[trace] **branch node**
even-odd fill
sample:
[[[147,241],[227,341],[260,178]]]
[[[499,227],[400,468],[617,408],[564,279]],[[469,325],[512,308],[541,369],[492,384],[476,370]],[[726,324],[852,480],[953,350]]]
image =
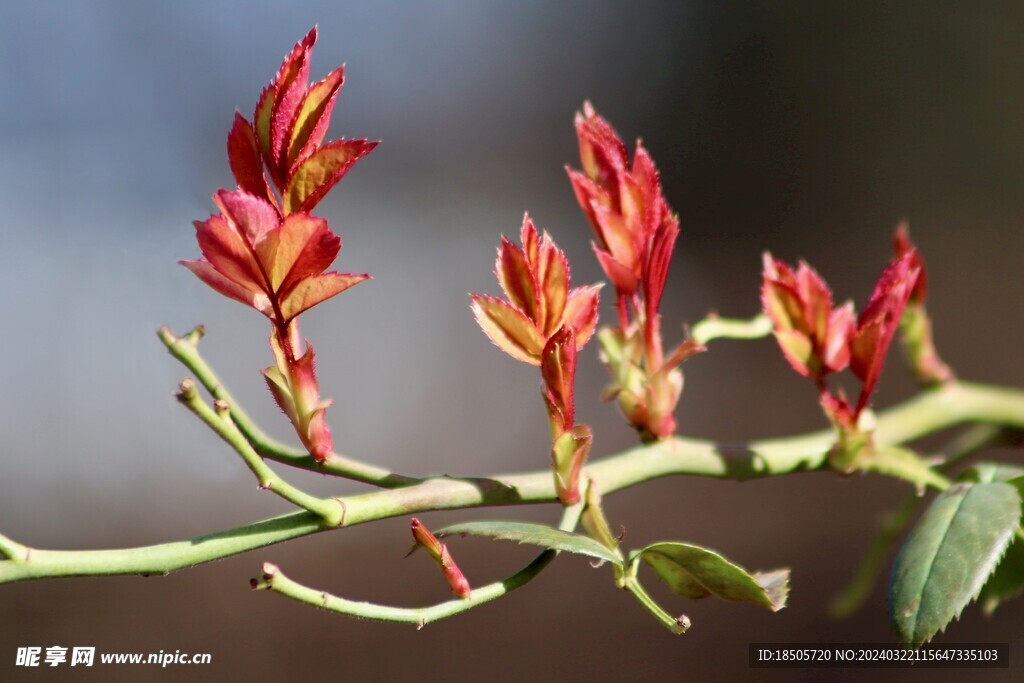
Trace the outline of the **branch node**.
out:
[[[220,418],[229,421],[231,417],[230,412],[230,406],[227,401],[220,399],[215,399],[213,405],[215,410]]]
[[[182,380],[180,383],[175,395],[180,402],[187,404],[195,400],[198,394],[194,380],[190,377]]]
[[[345,523],[347,512],[347,507],[345,503],[342,499],[337,497],[330,498],[337,502],[341,509],[339,520],[335,526],[339,528],[343,527]]]
[[[31,548],[16,542],[0,534],[0,561],[5,560],[18,563],[27,563],[31,558]]]

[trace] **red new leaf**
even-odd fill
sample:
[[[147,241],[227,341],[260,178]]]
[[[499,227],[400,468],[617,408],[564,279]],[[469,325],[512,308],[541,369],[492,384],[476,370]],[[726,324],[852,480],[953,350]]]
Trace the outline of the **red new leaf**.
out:
[[[575,421],[574,398],[574,386],[577,355],[577,350],[574,329],[570,326],[563,326],[548,340],[542,353],[541,372],[545,387],[545,396],[553,432],[553,438],[557,438],[562,433],[572,429]]]
[[[334,105],[344,82],[344,66],[341,66],[323,79],[309,88],[297,112],[292,128],[288,156],[288,165],[292,165],[298,159],[309,155],[322,142],[329,124]]]
[[[299,108],[306,93],[310,67],[310,54],[317,37],[317,29],[315,26],[293,49],[285,59],[275,80],[275,96],[270,115],[270,156],[269,160],[272,170],[277,170],[277,183],[280,187],[286,181],[283,173],[288,167],[288,148],[292,135],[292,128]]]
[[[915,265],[916,251],[912,249],[888,265],[877,282],[871,298],[859,317],[856,330],[852,338],[850,364],[852,372],[864,382],[856,410],[857,415],[868,402],[875,388],[883,367],[885,356],[913,290],[920,271],[919,267]]]
[[[471,294],[473,312],[479,326],[494,344],[514,358],[535,365],[540,365],[540,357],[545,341],[535,325],[523,312],[506,301],[486,295]]]
[[[297,161],[289,177],[283,193],[283,209],[286,214],[295,211],[309,212],[346,173],[358,160],[370,152],[378,143],[364,140],[349,140],[329,143],[321,147],[308,156]]]
[[[237,111],[228,137],[227,146],[230,167],[240,189],[275,203],[276,200],[271,192],[264,172],[260,146],[252,127],[249,122]]]

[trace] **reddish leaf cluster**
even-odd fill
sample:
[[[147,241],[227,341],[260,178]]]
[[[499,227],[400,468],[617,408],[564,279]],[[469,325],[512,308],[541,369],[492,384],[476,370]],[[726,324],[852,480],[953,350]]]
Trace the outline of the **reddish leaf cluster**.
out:
[[[411,519],[411,529],[413,537],[418,547],[423,547],[428,554],[432,557],[441,569],[453,593],[466,600],[471,597],[471,586],[451,557],[446,545],[440,542],[430,530],[416,518]]]
[[[471,294],[473,312],[480,327],[497,346],[514,358],[540,367],[544,384],[544,398],[551,428],[553,465],[559,498],[567,505],[579,500],[578,475],[590,450],[591,432],[585,425],[575,425],[574,384],[577,352],[592,338],[597,323],[600,284],[570,289],[570,269],[566,257],[546,232],[541,236],[527,214],[521,229],[521,246],[515,245],[503,236],[498,252],[495,274],[507,299]]]
[[[471,294],[473,311],[477,321],[487,336],[500,348],[514,358],[539,366],[545,345],[561,326],[571,326],[575,332],[577,348],[583,348],[596,329],[600,284],[570,289],[570,270],[566,257],[546,232],[541,238],[528,213],[524,218],[521,230],[521,248],[503,236],[498,252],[495,273],[507,300],[485,295]]]
[[[832,293],[822,279],[807,263],[801,262],[795,272],[786,264],[765,252],[763,259],[764,265],[764,277],[762,289],[762,306],[774,324],[774,333],[786,358],[797,372],[805,376],[821,380],[828,374],[843,370],[850,362],[849,339],[854,327],[854,314],[852,301],[838,308],[833,308]]]
[[[599,261],[621,298],[635,296],[642,285],[645,295],[648,290],[663,288],[665,274],[675,239],[679,234],[678,220],[662,196],[659,175],[650,156],[638,140],[631,167],[625,145],[610,124],[596,113],[588,101],[582,113],[578,113],[575,120],[583,172],[566,168],[579,202],[597,234],[597,242],[593,245]],[[663,233],[658,247],[654,246],[655,236],[659,231]],[[660,290],[653,298],[660,298]]]
[[[324,273],[340,252],[342,240],[329,229],[326,220],[303,213],[295,213],[282,218],[268,202],[243,191],[229,191],[221,189],[212,198],[221,213],[194,223],[198,242],[205,259],[181,262],[207,284],[223,295],[255,308],[284,329],[302,312],[368,278],[367,274]]]
[[[773,322],[775,335],[786,358],[798,373],[816,380],[824,407],[836,424],[845,429],[855,429],[861,413],[876,388],[887,352],[921,272],[920,259],[916,251],[912,249],[893,259],[879,277],[870,300],[854,324],[852,302],[833,310],[831,290],[812,268],[802,263],[795,272],[783,262],[766,254],[764,260],[762,299],[764,310]],[[826,375],[843,370],[848,365],[863,385],[855,406],[851,406],[841,394],[832,395],[825,382]]]
[[[335,102],[344,82],[344,66],[340,67],[312,86],[308,85],[311,54],[318,33],[315,26],[287,55],[276,77],[261,93],[251,123],[237,112],[228,139],[228,152],[231,168],[240,189],[267,200],[285,215],[298,211],[309,212],[358,160],[370,152],[378,144],[363,139],[334,141],[321,145],[329,124]],[[271,190],[263,166],[280,194],[279,200]]]
[[[682,392],[682,375],[676,366],[689,356],[704,348],[686,341],[665,357],[658,311],[666,283],[668,268],[679,232],[679,221],[664,198],[657,167],[639,140],[630,165],[625,144],[609,123],[587,102],[575,121],[583,172],[566,168],[578,201],[598,237],[593,246],[600,264],[616,288],[619,328],[601,337],[603,359],[615,379],[605,397],[618,397],[620,408],[646,440],[670,436],[676,429],[674,411]]]
[[[370,276],[326,271],[341,251],[341,240],[322,219],[308,213],[358,159],[376,146],[363,140],[320,144],[326,132],[335,100],[343,82],[343,68],[339,68],[322,81],[307,88],[310,54],[317,35],[315,27],[286,57],[275,80],[265,88],[256,108],[255,126],[237,113],[227,141],[229,163],[239,186],[237,191],[219,190],[212,198],[220,213],[194,223],[203,259],[181,262],[217,292],[254,308],[268,317],[273,325],[271,343],[277,363],[263,372],[273,396],[293,424],[303,444],[316,460],[323,463],[333,450],[332,436],[323,416],[330,401],[320,401],[312,346],[303,349],[296,316]],[[281,197],[272,193],[264,172],[264,164]]]

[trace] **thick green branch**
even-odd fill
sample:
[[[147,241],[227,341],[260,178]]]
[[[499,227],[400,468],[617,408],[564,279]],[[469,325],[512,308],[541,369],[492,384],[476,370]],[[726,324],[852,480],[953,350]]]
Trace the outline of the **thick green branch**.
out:
[[[358,618],[388,622],[410,623],[421,627],[429,623],[458,614],[503,596],[531,581],[560,553],[556,550],[549,549],[540,553],[525,567],[505,579],[473,589],[469,598],[451,600],[424,608],[402,608],[346,599],[302,585],[287,577],[274,564],[264,563],[261,579],[252,579],[252,587],[257,590],[270,590],[290,599]],[[565,509],[559,528],[569,532],[577,526],[584,505],[580,503]]]
[[[834,441],[834,434],[827,430],[807,435],[753,442],[740,446],[729,446],[706,440],[674,438],[639,447],[589,464],[584,473],[605,495],[647,480],[670,475],[692,475],[741,480],[826,468],[827,454]],[[46,577],[109,574],[159,574],[324,530],[322,520],[309,512],[299,512],[185,541],[138,548],[97,551],[52,551],[32,550],[29,562],[0,561],[0,583]],[[557,499],[550,470],[478,479],[433,478],[415,485],[340,498],[346,512],[343,526],[431,510],[553,502]],[[922,395],[879,414],[875,441],[878,446],[897,445],[965,423],[994,424],[1024,430],[1024,391],[968,384],[953,384]]]
[[[393,473],[383,468],[333,454],[322,464],[316,462],[306,451],[292,448],[273,439],[264,433],[250,418],[230,392],[198,352],[198,343],[205,330],[200,326],[182,337],[177,337],[169,328],[161,327],[158,331],[158,336],[173,357],[190,370],[214,399],[223,401],[230,406],[232,419],[247,440],[260,455],[283,464],[324,474],[329,474],[367,483],[386,488],[390,488],[417,483],[422,480]]]

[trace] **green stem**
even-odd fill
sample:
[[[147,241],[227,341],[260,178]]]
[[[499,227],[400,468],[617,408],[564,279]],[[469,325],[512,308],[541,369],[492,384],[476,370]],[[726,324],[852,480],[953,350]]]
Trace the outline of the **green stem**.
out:
[[[684,633],[690,628],[690,620],[685,614],[676,617],[669,614],[646,592],[638,578],[639,555],[631,559],[629,565],[619,578],[618,582],[621,588],[632,594],[640,604],[664,626],[677,635]]]
[[[726,446],[713,441],[677,437],[648,444],[587,464],[581,476],[593,479],[604,495],[651,479],[672,475],[694,475],[743,481],[777,475],[828,468],[827,455],[836,438],[831,429],[806,435],[759,441],[740,446]],[[0,583],[37,578],[83,575],[163,573],[321,531],[326,527],[316,514],[298,512],[185,541],[137,548],[96,551],[33,551],[29,562],[0,561]],[[345,509],[344,526],[432,510],[555,502],[556,496],[550,469],[535,472],[476,479],[431,478],[415,485],[339,498]],[[876,446],[897,445],[965,423],[994,424],[1024,430],[1024,391],[956,382],[922,395],[877,415]]]
[[[750,319],[730,319],[718,317],[715,313],[695,324],[691,329],[691,335],[694,340],[703,345],[714,339],[725,338],[746,340],[763,338],[771,334],[773,329],[771,321],[767,315],[759,314]]]
[[[169,328],[161,327],[158,331],[158,336],[173,357],[190,370],[214,399],[226,402],[231,408],[231,416],[238,428],[256,451],[264,457],[287,465],[320,473],[342,477],[386,488],[393,488],[417,483],[422,480],[393,473],[383,468],[333,454],[322,464],[315,461],[306,451],[292,448],[266,435],[250,418],[198,352],[198,342],[205,332],[200,326],[182,337],[177,337]]]
[[[505,595],[531,581],[560,553],[556,550],[548,549],[536,556],[528,565],[509,577],[481,587],[473,588],[469,598],[451,600],[428,607],[418,608],[400,608],[346,599],[305,586],[287,577],[274,564],[264,563],[261,579],[252,579],[252,587],[257,590],[270,590],[290,599],[357,618],[387,622],[411,623],[421,627],[429,623],[464,612]],[[558,528],[568,531],[575,529],[583,509],[583,504],[579,503],[565,508]]]
[[[690,626],[690,619],[685,615],[675,617],[669,614],[647,593],[638,579],[634,576],[623,583],[623,589],[631,593],[638,601],[646,609],[663,625],[673,633],[678,635],[686,632]]]
[[[192,380],[187,379],[181,383],[180,390],[177,394],[179,401],[210,427],[226,442],[233,447],[256,477],[261,489],[270,490],[282,498],[322,518],[326,526],[333,527],[340,526],[344,520],[345,514],[344,504],[336,499],[322,499],[307,493],[290,484],[276,474],[255,451],[232,420],[229,406],[222,400],[216,400],[217,411],[212,410],[198,394]]]

